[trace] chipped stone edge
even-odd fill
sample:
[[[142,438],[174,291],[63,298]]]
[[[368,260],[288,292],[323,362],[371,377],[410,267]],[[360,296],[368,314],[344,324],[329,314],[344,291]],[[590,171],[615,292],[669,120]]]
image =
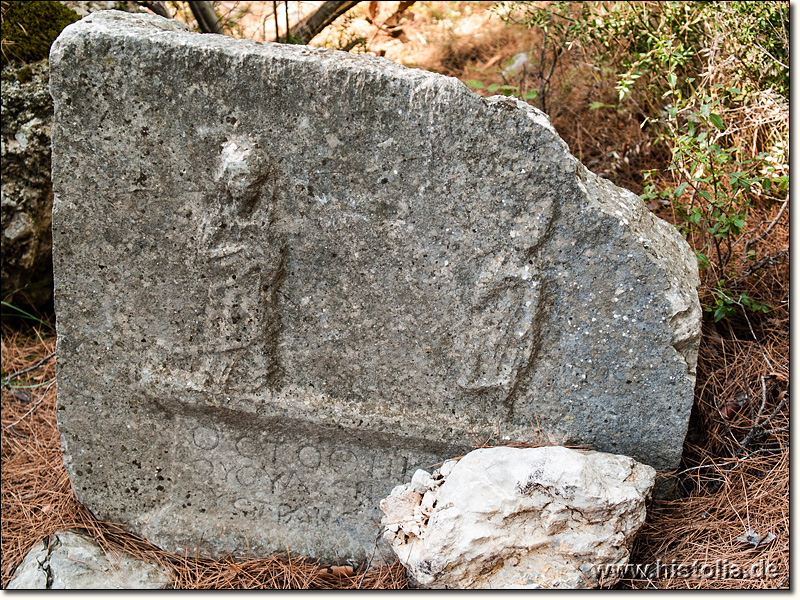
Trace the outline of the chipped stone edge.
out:
[[[697,292],[700,282],[696,259],[688,243],[673,226],[659,218],[649,211],[638,196],[592,173],[575,159],[579,184],[594,205],[603,213],[624,223],[638,242],[651,257],[654,263],[666,276],[669,286],[664,293],[671,307],[667,319],[673,331],[672,346],[686,367],[687,376],[694,387],[696,376],[697,357],[701,331],[702,310]],[[654,233],[650,236],[646,233],[648,229]],[[658,252],[656,248],[664,248],[664,252]]]

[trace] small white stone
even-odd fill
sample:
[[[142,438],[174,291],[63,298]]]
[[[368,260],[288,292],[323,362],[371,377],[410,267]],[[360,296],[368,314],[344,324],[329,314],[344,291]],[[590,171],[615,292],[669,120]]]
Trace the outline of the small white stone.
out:
[[[453,469],[456,465],[458,461],[456,460],[448,460],[442,464],[442,465],[439,469],[439,474],[445,478],[449,476]]]
[[[411,484],[411,489],[421,495],[425,493],[428,489],[432,487],[433,480],[430,474],[422,469],[418,469],[412,477]]]
[[[421,504],[420,506],[424,508],[429,510],[433,508],[433,507],[436,502],[436,495],[435,491],[427,491],[422,498]]]
[[[172,581],[172,573],[160,567],[135,558],[123,552],[108,552],[91,540],[70,532],[58,532],[43,542],[37,543],[17,570],[8,585],[8,589],[161,589]]]

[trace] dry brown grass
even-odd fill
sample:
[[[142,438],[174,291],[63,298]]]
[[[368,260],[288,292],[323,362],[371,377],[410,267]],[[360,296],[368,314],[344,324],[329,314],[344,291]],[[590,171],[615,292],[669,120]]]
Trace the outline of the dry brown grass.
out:
[[[739,275],[728,284],[773,307],[767,314],[754,313],[739,306],[737,314],[716,323],[707,318],[704,322],[698,361],[695,401],[678,481],[681,498],[668,502],[654,503],[634,547],[632,563],[664,563],[737,564],[747,571],[756,563],[775,565],[774,577],[749,578],[729,577],[639,579],[625,582],[626,587],[678,589],[729,589],[788,588],[789,582],[789,260],[789,217],[781,202],[751,210],[750,229],[745,232],[732,260],[731,269]],[[762,536],[772,533],[774,541],[757,547],[737,539],[751,530]],[[743,252],[749,240],[760,258],[749,262]],[[711,304],[711,289],[702,285],[699,291],[702,303]],[[667,208],[660,216],[672,220]]]

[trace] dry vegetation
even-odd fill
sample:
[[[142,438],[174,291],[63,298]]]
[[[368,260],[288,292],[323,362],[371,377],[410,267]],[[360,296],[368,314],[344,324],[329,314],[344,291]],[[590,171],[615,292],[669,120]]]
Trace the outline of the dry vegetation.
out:
[[[616,586],[624,588],[789,588],[789,260],[789,222],[787,205],[780,202],[755,202],[739,249],[757,248],[759,260],[748,260],[741,251],[733,257],[739,288],[772,308],[768,313],[752,312],[740,304],[736,313],[719,321],[704,319],[695,400],[681,468],[676,475],[678,498],[652,503],[647,521],[634,544],[631,563],[736,564],[747,570],[757,563],[776,565],[775,578],[701,578],[632,576]],[[262,559],[249,557],[218,560],[167,554],[113,524],[99,522],[75,500],[62,462],[55,413],[54,360],[50,359],[14,380],[2,389],[2,587],[32,545],[58,529],[85,531],[111,551],[124,550],[173,570],[175,588],[400,588],[408,586],[402,565],[353,573],[324,567],[304,558],[286,555]],[[372,15],[365,2],[314,42],[339,47],[363,37],[367,40],[353,51],[366,51],[464,79],[480,79],[485,85],[506,83],[501,70],[516,53],[534,49],[538,40],[533,30],[506,26],[487,11],[488,2],[419,2],[396,22],[403,31],[375,27],[395,14],[397,2],[383,2]],[[658,170],[663,174],[671,154],[641,127],[641,118],[632,111],[588,110],[590,99],[615,104],[613,81],[581,69],[577,53],[563,56],[554,70],[550,101],[550,117],[575,154],[594,171],[640,194],[643,189],[642,170]],[[55,351],[55,338],[47,325],[21,331],[4,323],[2,334],[2,378],[34,365]],[[770,117],[786,121],[786,115],[768,115],[770,108],[761,115],[749,115],[750,126],[743,132],[755,141]],[[679,222],[670,204],[654,202],[650,206],[662,219]],[[271,15],[251,15],[253,31],[239,31],[254,38]],[[713,290],[707,284],[699,292],[705,305],[713,303]],[[534,83],[517,80],[521,96]],[[225,3],[234,10],[244,3]]]

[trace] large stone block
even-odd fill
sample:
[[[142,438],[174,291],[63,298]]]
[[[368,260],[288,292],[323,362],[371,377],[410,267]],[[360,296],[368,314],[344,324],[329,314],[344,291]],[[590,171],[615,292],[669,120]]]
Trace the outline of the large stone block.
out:
[[[592,175],[572,156],[543,113],[511,98],[480,98],[455,79],[407,68],[379,58],[189,33],[174,21],[110,11],[91,15],[63,32],[50,53],[53,103],[54,260],[58,341],[59,418],[65,458],[78,498],[102,518],[120,521],[169,550],[251,553],[291,550],[330,560],[366,558],[374,552],[380,517],[378,503],[404,476],[455,455],[490,435],[567,444],[626,454],[662,470],[677,467],[691,407],[700,319],[695,258],[674,228],[651,215],[636,196]]]

